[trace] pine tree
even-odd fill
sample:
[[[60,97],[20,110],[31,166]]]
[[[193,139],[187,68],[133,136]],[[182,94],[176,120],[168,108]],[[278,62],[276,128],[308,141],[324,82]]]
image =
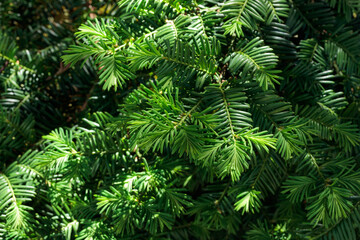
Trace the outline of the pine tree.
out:
[[[76,69],[81,63],[95,68],[104,93],[108,92],[120,97],[113,104],[111,113],[102,110],[101,105],[92,108],[88,115],[71,127],[60,127],[43,136],[43,140],[10,163],[3,165],[0,174],[0,232],[4,239],[176,239],[356,239],[360,238],[360,174],[359,170],[360,122],[359,98],[360,84],[360,25],[359,19],[360,5],[359,1],[261,0],[191,1],[121,0],[114,16],[93,19],[80,26],[76,34],[77,42],[67,49],[62,57],[64,64]],[[4,134],[12,128],[5,122],[12,122],[19,127],[20,116],[13,113],[0,124]],[[14,52],[4,53],[7,42],[0,44],[0,58],[13,59]],[[1,138],[0,147],[8,145],[13,135],[9,133]],[[35,124],[34,119],[23,120],[24,129],[30,129],[24,124]],[[25,139],[32,136],[19,128]],[[101,101],[103,96],[100,91],[96,97]],[[14,68],[21,65],[14,60]],[[12,84],[10,77],[4,84]]]

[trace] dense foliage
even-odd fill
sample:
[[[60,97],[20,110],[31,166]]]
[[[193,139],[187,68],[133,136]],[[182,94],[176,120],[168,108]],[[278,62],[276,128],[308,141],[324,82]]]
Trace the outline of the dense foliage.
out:
[[[98,1],[58,1],[57,5],[43,1],[4,1],[0,6],[2,28],[0,34],[0,158],[0,239],[183,239],[360,239],[360,97],[360,2],[356,0],[253,0],[197,1],[122,0],[118,3]]]

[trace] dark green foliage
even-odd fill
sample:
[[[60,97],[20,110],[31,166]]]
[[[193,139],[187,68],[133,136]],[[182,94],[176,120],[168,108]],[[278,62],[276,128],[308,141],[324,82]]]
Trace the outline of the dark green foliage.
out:
[[[0,156],[3,160],[0,166],[0,239],[183,239],[326,239],[339,240],[360,238],[360,175],[359,171],[360,137],[359,126],[360,54],[359,1],[263,0],[196,1],[122,0],[116,4],[93,1],[95,18],[84,7],[87,1],[60,1],[61,9],[71,15],[67,21],[52,22],[50,28],[40,27],[45,21],[41,19],[27,23],[28,29],[4,29],[0,36],[1,107],[0,112]],[[28,5],[29,11],[53,4],[19,1],[19,7],[6,2],[0,4],[0,10],[9,12],[0,19],[9,26],[17,19],[16,10]],[[22,41],[22,34],[35,34],[34,41]],[[78,27],[74,43],[71,39],[73,27],[70,22]],[[39,30],[45,37],[36,42]],[[74,104],[78,109],[67,108]]]

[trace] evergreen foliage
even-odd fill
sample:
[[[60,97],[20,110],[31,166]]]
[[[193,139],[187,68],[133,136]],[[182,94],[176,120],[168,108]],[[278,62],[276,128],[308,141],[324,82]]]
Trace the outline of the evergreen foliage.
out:
[[[95,19],[84,7],[87,1],[60,1],[60,5],[72,13],[71,23],[78,25],[75,42],[69,41],[73,27],[53,24],[52,30],[40,28],[49,33],[42,41],[15,43],[11,37],[19,37],[19,29],[2,31],[0,35],[0,81],[2,93],[0,99],[0,169],[0,238],[5,239],[244,239],[326,239],[339,240],[360,238],[360,174],[359,170],[360,142],[360,27],[359,21],[360,5],[358,1],[264,0],[187,1],[121,0],[116,4],[93,1],[99,10]],[[0,11],[15,12],[17,6],[6,2],[0,5]],[[1,21],[9,25],[17,16],[1,15]],[[79,108],[66,113],[63,99]],[[63,51],[62,64],[55,65]],[[23,36],[33,33],[31,25]],[[84,16],[77,19],[79,8]],[[19,7],[30,3],[19,1]]]

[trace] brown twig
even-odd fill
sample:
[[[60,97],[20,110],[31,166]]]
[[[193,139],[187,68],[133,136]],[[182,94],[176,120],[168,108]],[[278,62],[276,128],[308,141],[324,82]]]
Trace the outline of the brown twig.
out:
[[[56,76],[60,75],[67,71],[70,67],[70,64],[69,64],[65,66],[64,66],[63,62],[60,62],[60,65],[58,71],[53,75]],[[50,76],[46,79],[47,81],[52,79],[53,77],[54,76]]]

